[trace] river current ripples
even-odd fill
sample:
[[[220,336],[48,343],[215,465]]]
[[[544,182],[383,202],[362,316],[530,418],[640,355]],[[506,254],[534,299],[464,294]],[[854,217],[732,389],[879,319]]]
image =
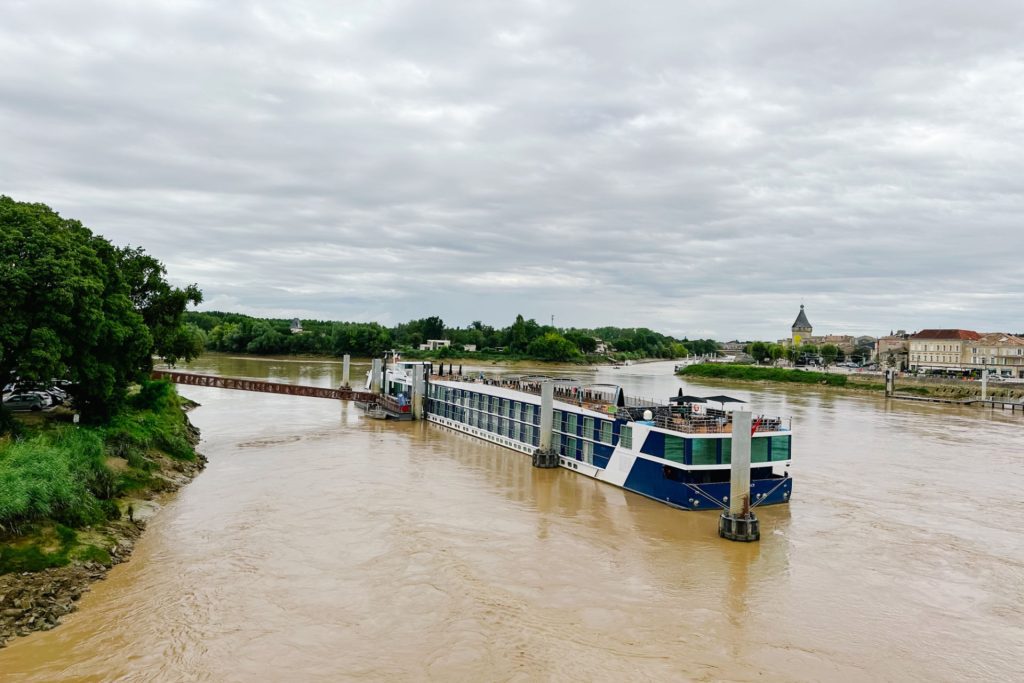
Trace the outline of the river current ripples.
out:
[[[364,419],[355,407],[318,399],[180,386],[180,393],[202,404],[190,416],[202,432],[208,469],[191,484],[164,500],[129,562],[116,568],[81,599],[80,609],[55,630],[19,639],[0,652],[2,681],[104,681],[699,680],[1023,680],[1024,660],[1024,417],[998,411],[902,402],[814,387],[705,386],[687,382],[687,393],[727,393],[750,401],[754,412],[794,417],[794,491],[791,505],[761,509],[762,541],[752,545],[719,540],[715,512],[682,512],[562,469],[534,470],[527,456],[425,423],[393,423]],[[324,386],[341,384],[341,363],[209,355],[190,364],[189,370]],[[669,397],[684,385],[667,362],[617,368],[559,370],[589,381],[621,383],[631,395]],[[537,368],[487,368],[484,372],[537,372]]]

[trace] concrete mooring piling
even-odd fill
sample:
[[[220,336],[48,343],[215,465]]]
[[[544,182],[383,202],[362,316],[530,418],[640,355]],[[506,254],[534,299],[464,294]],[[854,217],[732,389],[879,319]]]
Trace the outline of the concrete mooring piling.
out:
[[[885,397],[892,397],[895,393],[895,381],[896,371],[890,368],[885,370]]]
[[[987,369],[983,369],[981,374],[982,386],[982,392],[981,397],[983,401],[987,400],[987,396],[988,378],[989,372]]]
[[[553,434],[553,407],[554,387],[552,381],[544,381],[541,385],[541,414],[540,421],[539,448],[532,454],[532,463],[534,467],[543,468],[553,468],[558,466],[559,462],[558,453],[552,448]]]
[[[425,417],[424,410],[424,402],[426,383],[425,375],[427,368],[423,366],[417,366],[414,370],[413,374],[412,399],[412,405],[413,419],[420,420]]]
[[[750,469],[752,436],[750,411],[733,411],[732,417],[731,470],[729,508],[721,514],[719,526],[719,536],[729,540],[747,542],[756,541],[760,539],[759,523],[750,506]]]
[[[346,353],[343,357],[343,366],[342,387],[346,388],[350,388],[350,355]]]
[[[379,357],[372,360],[371,375],[371,380],[370,389],[371,393],[378,394],[382,392],[382,361]]]

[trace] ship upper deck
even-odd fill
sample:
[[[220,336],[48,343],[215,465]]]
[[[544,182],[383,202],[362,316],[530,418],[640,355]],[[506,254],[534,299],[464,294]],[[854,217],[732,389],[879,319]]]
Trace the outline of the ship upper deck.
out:
[[[607,384],[585,384],[572,380],[534,376],[520,377],[488,378],[436,375],[431,377],[431,383],[470,391],[475,390],[513,400],[524,400],[523,393],[536,399],[529,402],[539,405],[542,382],[554,381],[554,408],[560,410],[569,410],[597,417],[622,419],[628,421],[641,421],[662,429],[689,434],[731,434],[733,425],[732,411],[724,409],[725,403],[718,402],[723,408],[710,407],[706,398],[689,397],[693,402],[660,404],[652,400],[626,397],[619,386]],[[754,434],[772,432],[791,432],[791,420],[761,415],[753,418],[752,429]],[[651,419],[645,418],[649,410]]]

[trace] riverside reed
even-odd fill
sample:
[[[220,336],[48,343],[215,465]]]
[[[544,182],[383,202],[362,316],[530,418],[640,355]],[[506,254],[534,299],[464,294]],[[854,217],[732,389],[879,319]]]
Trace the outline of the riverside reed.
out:
[[[177,462],[195,463],[194,436],[173,386],[164,381],[147,381],[132,395],[124,408],[103,426],[78,426],[37,415],[28,418],[15,435],[0,440],[0,574],[62,566],[76,560],[111,564],[101,527],[124,516],[122,498],[147,494],[167,487],[163,471]]]

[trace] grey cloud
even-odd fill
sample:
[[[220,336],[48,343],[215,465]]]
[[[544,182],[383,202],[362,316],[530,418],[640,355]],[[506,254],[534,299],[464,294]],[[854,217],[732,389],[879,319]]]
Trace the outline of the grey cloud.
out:
[[[564,325],[644,325],[680,335],[775,339],[783,335],[802,300],[821,329],[867,333],[950,325],[1021,331],[1024,312],[1020,269],[1022,197],[1023,9],[1013,2],[804,3],[423,2],[175,4],[50,1],[14,4],[0,29],[0,190],[21,200],[43,201],[119,243],[140,244],[167,263],[172,278],[201,283],[209,306],[270,315],[396,321],[437,313],[454,324],[477,319],[504,326],[518,313]]]

